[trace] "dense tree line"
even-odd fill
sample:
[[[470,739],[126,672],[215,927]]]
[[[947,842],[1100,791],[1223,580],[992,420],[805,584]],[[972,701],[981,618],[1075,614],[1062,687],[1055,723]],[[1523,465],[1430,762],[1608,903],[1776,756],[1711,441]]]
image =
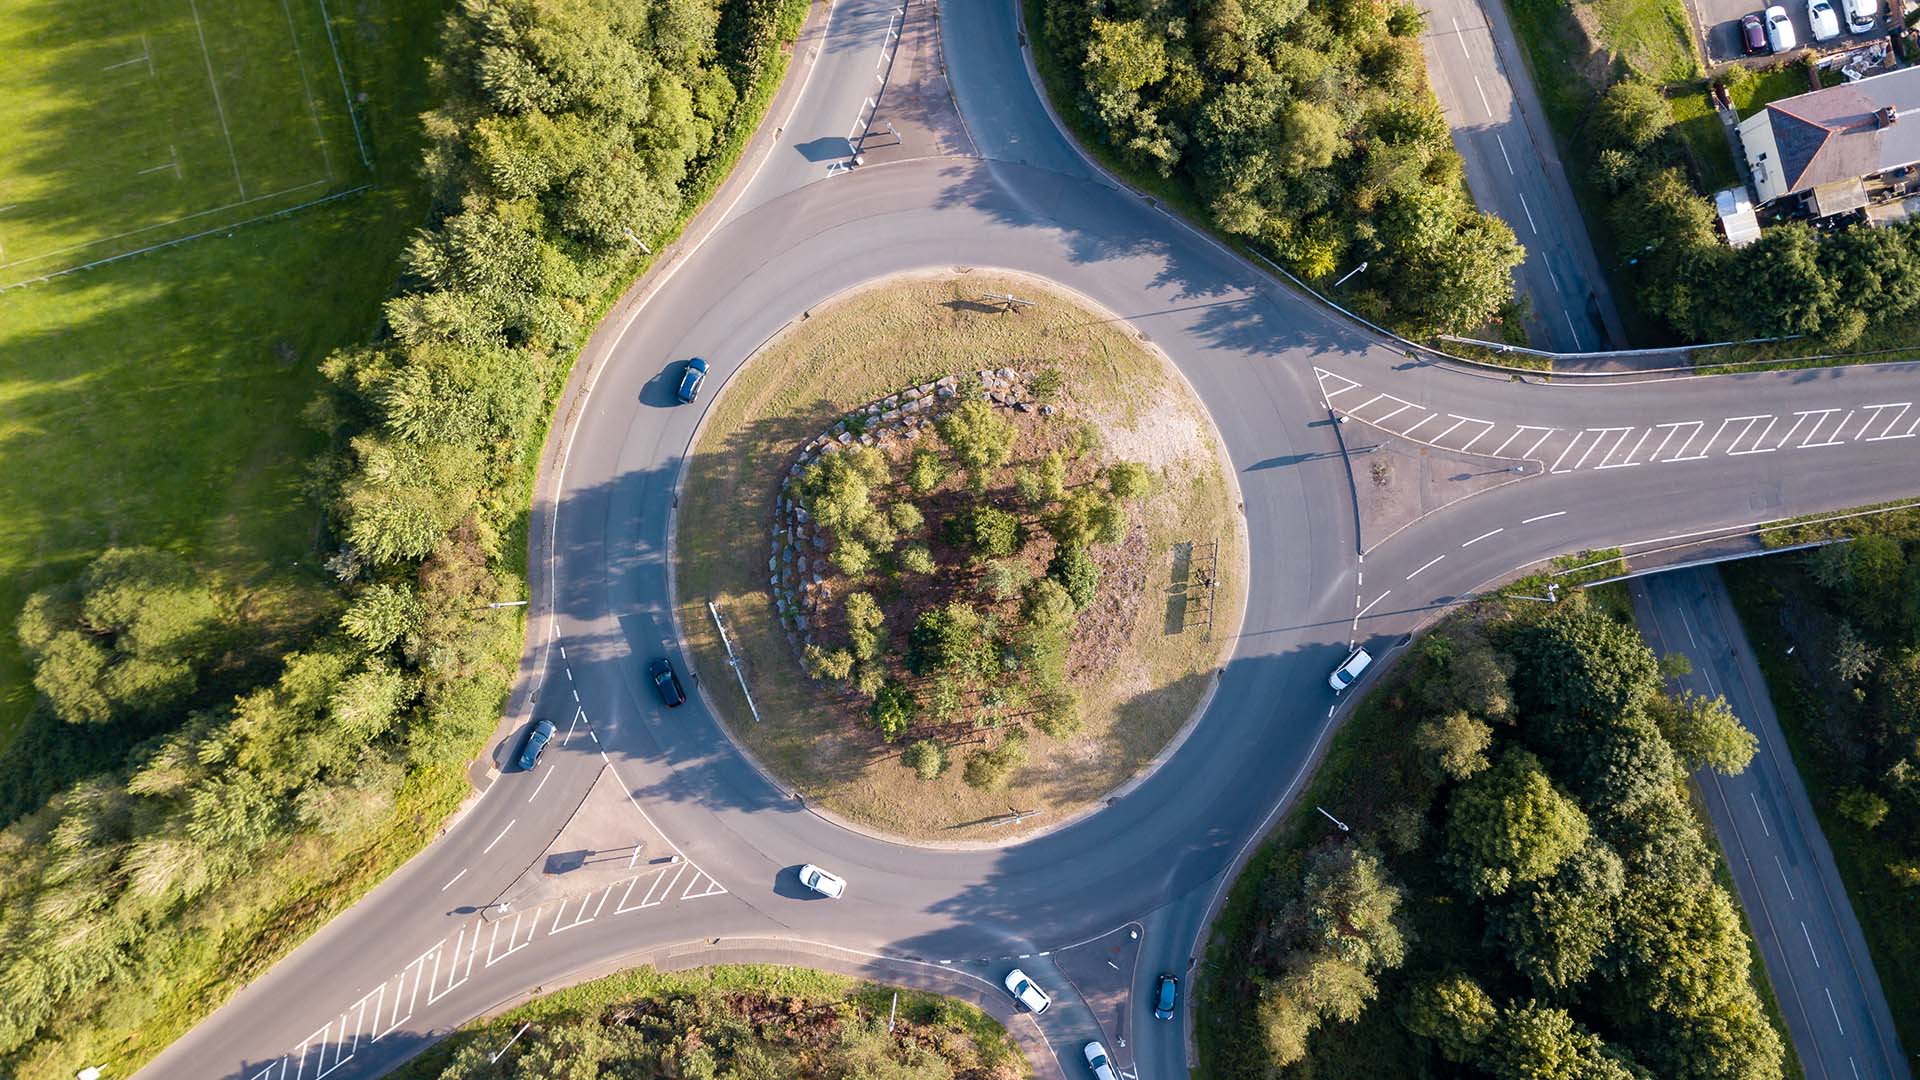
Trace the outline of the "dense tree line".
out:
[[[1343,289],[1343,302],[1410,331],[1469,331],[1489,321],[1512,297],[1511,271],[1525,255],[1506,223],[1473,208],[1444,117],[1428,86],[1419,38],[1424,18],[1413,3],[1345,0],[1317,6],[1302,0],[1218,0],[1200,5],[1161,0],[1051,0],[1043,6],[1045,45],[1076,85],[1075,107],[1126,164],[1177,181],[1202,203],[1215,226],[1253,243],[1300,276],[1323,285],[1364,261],[1369,268]]]
[[[1622,260],[1630,263],[1640,305],[1690,341],[1804,335],[1826,348],[1845,349],[1873,329],[1902,323],[1920,309],[1920,223],[1904,222],[1884,227],[1819,231],[1802,222],[1768,226],[1757,241],[1734,250],[1719,233],[1713,204],[1688,181],[1670,107],[1658,89],[1636,80],[1618,82],[1601,98],[1588,121],[1595,181],[1611,200],[1608,215]],[[1734,64],[1734,77],[1744,77],[1746,69]]]
[[[1006,1035],[974,1009],[907,991],[890,1026],[886,995],[877,991],[848,1000],[822,1000],[761,992],[727,992],[705,987],[616,1002],[591,1014],[565,1014],[536,1021],[502,1054],[495,1038],[469,1038],[435,1074],[414,1066],[408,1076],[444,1080],[680,1080],[1016,1080],[1032,1075]]]
[[[1023,434],[1004,409],[970,398],[932,424],[934,434],[896,461],[872,445],[830,451],[800,472],[796,489],[801,504],[833,546],[826,558],[839,575],[827,589],[844,593],[837,616],[831,610],[811,623],[825,641],[804,646],[808,672],[865,698],[869,718],[887,743],[910,736],[902,762],[929,781],[945,773],[950,733],[1000,728],[1002,738],[969,753],[962,776],[973,787],[998,788],[1025,758],[1025,723],[1055,737],[1069,737],[1081,724],[1080,695],[1069,679],[1068,656],[1075,630],[1098,595],[1102,569],[1089,549],[1122,542],[1129,526],[1128,506],[1146,495],[1152,479],[1145,465],[1117,460],[1096,468],[1099,433],[1089,425]],[[1057,372],[1043,372],[1034,383],[1057,381]]]
[[[120,980],[165,981],[174,927],[189,917],[219,925],[218,891],[298,835],[331,834],[350,844],[430,775],[453,776],[498,719],[520,642],[516,623],[485,605],[520,590],[515,543],[544,409],[603,297],[634,271],[632,236],[658,238],[672,228],[724,142],[754,120],[738,104],[765,74],[778,35],[795,30],[805,0],[467,0],[448,15],[432,75],[440,106],[426,117],[425,169],[436,211],[406,251],[406,276],[377,341],[330,357],[323,367],[335,387],[308,410],[335,446],[314,468],[313,494],[329,507],[334,549],[328,561],[345,609],[336,626],[284,657],[276,676],[212,701],[199,691],[205,672],[220,665],[220,628],[233,606],[190,568],[158,552],[108,551],[72,586],[35,595],[17,622],[44,704],[71,725],[99,725],[135,713],[157,718],[158,733],[130,747],[123,766],[73,784],[0,835],[0,1055],[20,1049],[55,1013]]]
[[[1360,1021],[1363,1043],[1406,1046],[1405,1058],[1364,1057],[1365,1067],[1412,1075],[1438,1070],[1511,1080],[1550,1076],[1621,1080],[1761,1080],[1780,1076],[1784,1050],[1749,981],[1749,947],[1732,899],[1711,877],[1715,856],[1686,800],[1685,770],[1696,765],[1738,772],[1754,756],[1754,742],[1723,702],[1664,696],[1660,667],[1635,630],[1577,595],[1548,610],[1455,624],[1420,643],[1401,682],[1383,687],[1354,724],[1379,726],[1369,739],[1383,756],[1353,765],[1340,786],[1354,832],[1323,840],[1324,829],[1305,825],[1251,888],[1256,930],[1216,960],[1214,1002],[1252,995],[1214,1062],[1227,1077],[1300,1076],[1290,1066],[1351,1070],[1359,1059],[1315,1063],[1315,1032],[1332,1021]]]

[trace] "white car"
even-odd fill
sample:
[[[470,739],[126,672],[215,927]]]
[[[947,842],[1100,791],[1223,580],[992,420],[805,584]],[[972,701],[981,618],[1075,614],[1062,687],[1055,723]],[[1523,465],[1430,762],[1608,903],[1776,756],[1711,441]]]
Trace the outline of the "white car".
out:
[[[1085,1058],[1096,1080],[1117,1080],[1116,1073],[1104,1047],[1099,1041],[1087,1043],[1084,1049]]]
[[[1784,7],[1776,5],[1766,9],[1765,15],[1767,40],[1771,51],[1776,54],[1787,52],[1797,47],[1796,34],[1789,15]]]
[[[1354,651],[1341,666],[1330,675],[1328,680],[1329,684],[1336,693],[1348,688],[1371,663],[1372,657],[1363,647]]]
[[[800,867],[799,876],[801,883],[814,892],[832,899],[840,899],[844,894],[847,884],[844,879],[812,864],[807,864]]]
[[[1857,34],[1871,31],[1875,25],[1877,4],[1876,0],[1841,0],[1848,24],[1849,32]]]
[[[1840,36],[1839,20],[1830,0],[1809,0],[1807,10],[1812,35],[1814,42],[1824,42]]]
[[[1033,982],[1022,970],[1015,968],[1005,977],[1004,983],[1007,989],[1019,1003],[1036,1014],[1045,1012],[1051,1003],[1051,998]]]

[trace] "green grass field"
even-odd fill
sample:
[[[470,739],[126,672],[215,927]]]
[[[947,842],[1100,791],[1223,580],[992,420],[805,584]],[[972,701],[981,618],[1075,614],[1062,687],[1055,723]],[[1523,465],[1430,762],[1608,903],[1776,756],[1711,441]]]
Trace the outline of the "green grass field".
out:
[[[8,121],[0,127],[0,286],[7,286],[294,207],[366,181],[369,158],[348,103],[344,60],[339,61],[315,0],[27,0],[0,8],[0,100],[7,103]]]
[[[290,628],[324,610],[310,601],[318,508],[303,496],[307,462],[318,447],[299,414],[318,387],[317,363],[333,348],[365,337],[393,280],[399,247],[422,214],[412,175],[310,210],[0,293],[0,722],[0,748],[13,742],[32,706],[33,692],[11,625],[31,591],[67,579],[108,545],[167,546],[203,563],[241,593],[264,626]],[[100,92],[103,80],[134,70],[98,71],[59,92],[56,77],[120,55],[145,30],[159,72],[164,42],[180,43],[181,27],[139,14],[161,6],[142,2],[123,10],[90,0],[70,7],[41,2],[0,8],[0,73],[0,98],[25,109],[25,122],[0,126],[0,202],[34,207],[43,250],[229,200],[237,191],[203,67],[197,87],[209,102],[200,127],[169,119],[157,100],[145,114]],[[336,179],[328,190],[366,178],[314,0],[289,0],[288,6],[197,0],[210,47],[235,49],[258,38],[260,53],[216,52],[233,74],[222,86],[232,120],[239,102],[277,100],[276,120],[258,111],[233,129],[250,193],[327,171],[292,56],[287,13],[297,21],[307,66],[331,81],[333,111],[319,114]],[[349,77],[374,103],[361,121],[395,133],[379,150],[396,163],[414,160],[412,119],[424,102],[421,85],[434,16],[367,4],[340,40]],[[144,178],[172,189],[167,199],[139,197],[125,174],[87,170],[132,147],[139,115],[181,154],[183,180],[168,172]],[[0,237],[11,261],[24,234],[8,224],[15,211],[0,215]],[[186,37],[198,49],[189,3],[180,1]],[[110,223],[89,221],[82,210],[115,207]],[[122,249],[116,241],[87,248],[91,255]]]

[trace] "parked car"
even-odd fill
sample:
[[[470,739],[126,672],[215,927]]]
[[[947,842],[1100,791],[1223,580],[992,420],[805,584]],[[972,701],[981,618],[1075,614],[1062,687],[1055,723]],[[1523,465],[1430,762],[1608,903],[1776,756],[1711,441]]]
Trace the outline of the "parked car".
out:
[[[807,864],[800,867],[799,876],[801,883],[811,890],[823,896],[833,899],[840,899],[844,894],[847,884],[844,879],[812,864]]]
[[[1876,19],[1878,0],[1842,0],[1842,5],[1850,33],[1858,34],[1873,31]]]
[[[1766,23],[1762,13],[1750,13],[1740,18],[1739,31],[1743,51],[1747,56],[1756,55],[1768,51],[1769,47],[1766,34]]]
[[[1797,47],[1797,37],[1789,15],[1784,7],[1776,5],[1767,8],[1765,14],[1768,43],[1773,53],[1777,54],[1789,51]]]
[[[529,733],[526,743],[518,760],[518,766],[522,771],[534,769],[541,755],[555,733],[555,726],[551,721],[543,719],[537,722]]]
[[[708,372],[708,364],[704,359],[696,357],[685,362],[677,392],[678,400],[683,403],[691,403],[696,400],[701,386]]]
[[[1372,659],[1366,649],[1360,648],[1354,651],[1339,668],[1330,675],[1328,682],[1334,691],[1339,692],[1349,687],[1370,664]]]
[[[1840,36],[1840,26],[1838,17],[1830,0],[1808,0],[1807,14],[1814,42],[1824,42]]]
[[[670,661],[665,658],[658,658],[649,665],[648,673],[664,705],[669,708],[681,706],[685,700],[684,689]]]
[[[1045,1012],[1051,1003],[1051,997],[1033,983],[1021,969],[1015,968],[1009,972],[1004,981],[1006,987],[1019,1003],[1036,1014]]]
[[[1177,1002],[1179,989],[1179,979],[1171,973],[1162,973],[1158,978],[1155,989],[1153,1015],[1157,1020],[1169,1020],[1173,1017]]]
[[[1117,1080],[1116,1073],[1104,1047],[1099,1041],[1087,1043],[1084,1049],[1084,1056],[1096,1080]]]

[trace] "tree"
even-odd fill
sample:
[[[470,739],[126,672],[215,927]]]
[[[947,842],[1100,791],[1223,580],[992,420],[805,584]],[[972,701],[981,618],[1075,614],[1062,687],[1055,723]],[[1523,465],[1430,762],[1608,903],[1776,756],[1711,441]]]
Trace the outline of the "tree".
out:
[[[866,545],[853,539],[841,539],[835,546],[830,558],[832,565],[841,573],[849,577],[858,577],[865,574],[873,565],[873,551]]]
[[[382,651],[414,635],[422,613],[413,589],[405,583],[381,583],[371,584],[359,593],[342,617],[341,628],[372,651]]]
[[[1508,644],[1522,675],[1517,685],[1524,704],[1564,714],[1603,718],[1619,717],[1642,707],[1661,688],[1657,662],[1637,631],[1590,604],[1564,602],[1535,624],[1521,628]]]
[[[1015,479],[1016,490],[1022,502],[1032,509],[1039,510],[1058,502],[1066,496],[1066,459],[1057,449],[1046,454],[1034,467],[1017,470]]]
[[[1047,572],[1048,578],[1060,584],[1065,590],[1076,610],[1083,610],[1091,605],[1096,596],[1100,575],[1100,569],[1082,547],[1061,547],[1049,562]]]
[[[1833,671],[1838,678],[1849,683],[1862,681],[1870,674],[1880,658],[1879,650],[1862,637],[1850,622],[1843,619],[1836,625],[1831,646]]]
[[[1836,811],[1863,828],[1871,830],[1884,821],[1889,811],[1889,807],[1885,799],[1875,793],[1859,787],[1850,787],[1840,790],[1836,800]]]
[[[871,498],[873,489],[888,480],[887,459],[872,447],[854,446],[836,453],[827,454],[801,472],[797,486],[801,503],[823,527],[839,531],[851,530],[873,514]]]
[[[1587,979],[1613,938],[1616,908],[1625,890],[1625,871],[1621,859],[1600,840],[1592,838],[1564,862],[1551,878],[1516,890],[1509,902],[1489,910],[1488,937],[1503,943],[1516,970],[1530,978],[1540,993],[1563,993]]]
[[[1684,775],[1679,759],[1653,722],[1637,713],[1612,721],[1558,717],[1539,725],[1552,754],[1589,810],[1612,826],[1651,802],[1670,797],[1673,785]]]
[[[1135,500],[1143,497],[1151,490],[1152,475],[1144,464],[1124,461],[1108,466],[1104,471],[1104,477],[1109,493],[1119,500]]]
[[[977,506],[952,519],[960,523],[964,543],[973,549],[978,558],[995,559],[1010,556],[1020,549],[1024,539],[1019,521],[1013,514],[993,506]]]
[[[1744,770],[1757,752],[1758,739],[1742,725],[1723,696],[1706,697],[1686,690],[1675,699],[1657,698],[1652,713],[1667,741],[1690,769],[1709,768],[1723,775],[1736,775]]]
[[[899,566],[903,571],[916,574],[932,574],[936,568],[936,563],[928,547],[923,544],[914,544],[902,549],[899,556]]]
[[[1418,677],[1414,681],[1416,693],[1429,708],[1444,713],[1464,711],[1494,722],[1512,719],[1514,704],[1509,680],[1515,667],[1512,659],[1496,652],[1479,632],[1465,625],[1431,633],[1421,642]]]
[[[1077,609],[1069,592],[1058,580],[1050,576],[1033,580],[1025,587],[1022,605],[1022,617],[1029,626],[1053,629],[1063,629],[1070,625]]]
[[[1431,765],[1438,775],[1457,780],[1464,780],[1489,765],[1485,752],[1492,742],[1492,728],[1462,711],[1426,721],[1417,727],[1414,734],[1415,745],[1429,756]]]
[[[981,579],[981,587],[993,600],[1007,600],[1021,593],[1030,578],[1023,564],[995,560],[985,567]]]
[[[946,748],[931,739],[919,739],[910,744],[903,753],[902,760],[922,780],[934,780],[944,773],[947,766]]]
[[[1408,1004],[1406,1019],[1408,1029],[1415,1035],[1432,1040],[1446,1060],[1458,1064],[1470,1064],[1480,1058],[1483,1044],[1494,1029],[1499,1015],[1489,995],[1469,975],[1454,973],[1422,984],[1414,989]]]
[[[966,677],[988,674],[998,662],[987,624],[976,609],[963,601],[951,601],[944,606],[921,612],[909,636],[907,666],[917,675],[945,674]]]
[[[1035,724],[1044,733],[1056,739],[1063,739],[1071,736],[1079,729],[1081,722],[1081,707],[1078,693],[1071,688],[1061,685],[1045,686],[1033,700],[1039,711]]]
[[[992,472],[1004,464],[1010,454],[1015,434],[1014,428],[987,403],[977,399],[970,399],[936,421],[936,430],[967,474],[970,487],[976,492],[983,492],[988,487]]]
[[[898,534],[910,535],[919,531],[924,526],[924,517],[919,508],[908,502],[898,502],[888,508],[888,517]]]
[[[1640,153],[1659,139],[1673,123],[1671,106],[1658,88],[1634,78],[1615,83],[1601,98],[1590,116],[1591,129],[1600,146]]]
[[[917,707],[911,691],[901,683],[889,681],[880,687],[870,708],[871,718],[882,734],[885,741],[892,742],[911,725],[917,712]]]
[[[853,658],[863,661],[872,660],[879,655],[884,627],[884,614],[872,594],[865,592],[852,592],[845,598],[844,607]]]
[[[1636,1080],[1636,1071],[1623,1062],[1618,1051],[1610,1050],[1599,1037],[1578,1024],[1564,1009],[1547,1007],[1531,1001],[1504,1010],[1492,1036],[1487,1041],[1482,1066],[1501,1080]]]
[[[972,752],[968,757],[963,770],[963,779],[969,786],[983,790],[996,790],[1005,786],[1014,770],[1026,760],[1025,736],[1020,728],[1010,729],[997,746]]]
[[[34,684],[61,719],[70,723],[103,724],[120,717],[163,710],[189,696],[197,686],[197,667],[205,661],[219,629],[220,607],[202,575],[178,555],[153,549],[111,548],[99,555],[71,586],[39,591],[29,598],[15,625],[22,650],[34,667]]]
[[[914,451],[910,457],[906,479],[910,488],[917,493],[925,495],[932,492],[944,482],[948,475],[948,468],[935,451],[923,447]]]
[[[1467,780],[1453,796],[1447,825],[1448,857],[1464,887],[1477,896],[1503,895],[1517,883],[1539,880],[1550,874],[1588,839],[1588,820],[1575,803],[1554,788],[1535,756],[1523,750],[1509,749],[1496,766]]]

